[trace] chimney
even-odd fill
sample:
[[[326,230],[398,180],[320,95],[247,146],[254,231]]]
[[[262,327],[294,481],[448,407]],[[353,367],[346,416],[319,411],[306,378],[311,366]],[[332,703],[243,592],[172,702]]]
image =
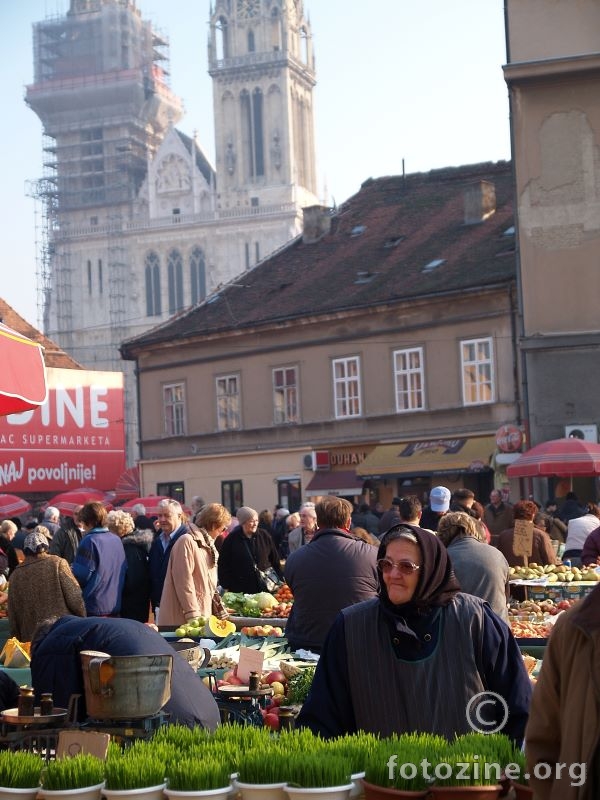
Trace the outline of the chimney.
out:
[[[329,207],[318,205],[303,207],[303,243],[308,244],[315,243],[329,233],[331,228],[331,213]]]
[[[489,181],[481,180],[465,189],[464,194],[464,225],[474,225],[482,222],[495,213],[496,207],[495,185]]]

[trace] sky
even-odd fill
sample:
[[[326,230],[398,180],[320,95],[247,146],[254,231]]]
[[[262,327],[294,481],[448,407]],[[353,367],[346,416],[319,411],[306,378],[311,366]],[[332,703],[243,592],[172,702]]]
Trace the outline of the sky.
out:
[[[364,0],[304,0],[305,11],[311,22],[316,62],[317,85],[314,91],[315,131],[319,193],[327,202],[340,204],[358,191],[365,179],[510,158],[510,139],[508,94],[501,67],[506,61],[503,0],[381,0],[372,6]],[[39,248],[39,210],[31,195],[31,184],[42,176],[42,124],[24,102],[25,87],[33,78],[32,23],[67,12],[70,0],[0,0],[0,25],[3,33],[2,92],[4,122],[0,126],[0,151],[4,157],[0,186],[2,274],[0,296],[30,323],[42,328],[36,277]],[[170,41],[171,89],[183,99],[186,114],[176,127],[189,135],[196,133],[205,152],[214,164],[212,83],[207,71],[207,43],[210,0],[137,0],[137,7]]]

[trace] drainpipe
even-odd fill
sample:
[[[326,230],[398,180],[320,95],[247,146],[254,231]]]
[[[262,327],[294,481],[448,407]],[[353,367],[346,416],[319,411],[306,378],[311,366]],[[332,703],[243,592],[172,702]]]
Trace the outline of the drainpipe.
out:
[[[527,447],[531,447],[530,426],[530,415],[527,376],[527,363],[526,356],[517,344],[517,339],[522,342],[525,334],[524,329],[520,249],[519,220],[519,197],[518,197],[515,154],[515,142],[513,116],[512,87],[507,82],[508,92],[510,144],[511,152],[511,166],[513,186],[513,198],[515,241],[515,254],[517,281],[517,308],[512,324],[514,323],[514,339],[515,373],[516,371],[517,357],[520,361],[521,373],[521,392],[523,417],[519,411],[519,422],[524,428]],[[505,39],[507,65],[511,63],[510,51],[509,20],[509,12],[508,7],[510,0],[505,0],[504,5]],[[519,485],[521,497],[527,497],[532,491],[532,479],[527,479],[528,489],[524,491],[524,480],[520,478]]]

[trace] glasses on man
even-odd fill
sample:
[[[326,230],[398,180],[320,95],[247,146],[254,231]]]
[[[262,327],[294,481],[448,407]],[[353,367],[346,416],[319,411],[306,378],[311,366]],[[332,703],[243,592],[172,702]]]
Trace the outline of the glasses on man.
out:
[[[410,575],[421,568],[420,566],[407,559],[402,559],[398,561],[394,561],[388,558],[382,558],[377,561],[377,565],[380,571],[385,574],[391,572],[395,567],[402,575]]]

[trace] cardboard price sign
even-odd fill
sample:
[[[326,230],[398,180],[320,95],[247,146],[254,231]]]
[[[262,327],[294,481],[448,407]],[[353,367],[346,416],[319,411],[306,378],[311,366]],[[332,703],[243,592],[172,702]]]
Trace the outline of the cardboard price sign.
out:
[[[532,555],[533,533],[534,525],[533,521],[525,520],[515,520],[514,527],[514,531],[512,549],[515,556],[524,556],[528,558]]]
[[[252,648],[240,647],[240,653],[239,662],[237,670],[237,677],[241,679],[246,685],[249,682],[250,672],[255,671],[260,675],[262,671],[265,654]]]

